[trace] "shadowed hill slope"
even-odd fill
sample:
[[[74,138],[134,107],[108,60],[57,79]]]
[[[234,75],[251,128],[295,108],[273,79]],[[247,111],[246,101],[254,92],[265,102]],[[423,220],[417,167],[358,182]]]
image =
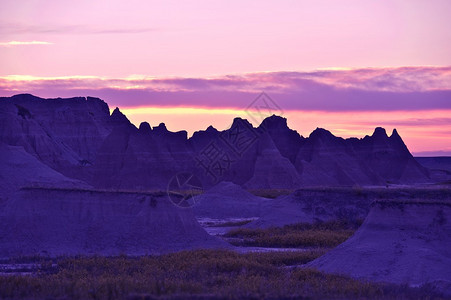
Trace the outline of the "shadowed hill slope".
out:
[[[239,186],[230,182],[221,182],[195,198],[196,205],[193,206],[193,211],[197,218],[198,217],[216,219],[239,218],[251,218],[260,217],[261,211],[261,207],[269,200],[255,196],[246,191]]]
[[[66,177],[43,163],[34,156],[26,152],[23,147],[0,144],[0,254],[0,258],[9,257],[41,255],[48,256],[89,254],[116,255],[123,254],[134,255],[169,252],[186,249],[201,248],[226,248],[227,244],[208,235],[198,224],[190,210],[178,208],[172,204],[165,193],[147,193],[125,192],[95,190],[84,182]]]
[[[158,254],[196,248],[228,248],[226,243],[207,234],[196,221],[190,210],[177,208],[170,202],[165,193],[160,194],[124,192],[111,192],[77,189],[62,189],[29,188],[19,191],[14,199],[4,204],[0,212],[0,257],[43,255],[57,256],[62,255],[118,255],[122,254],[133,255]]]
[[[418,286],[427,283],[437,285],[451,293],[451,202],[447,201],[378,201],[374,203],[365,221],[359,230],[346,242],[309,264],[310,266],[326,272],[346,274],[358,278]]]
[[[436,182],[444,183],[449,185],[451,182],[451,157],[442,156],[440,157],[415,157],[415,160],[420,163],[424,167],[429,169],[430,177]]]
[[[421,201],[424,199],[432,199],[443,202],[450,201],[451,197],[451,190],[444,188],[431,186],[427,187],[369,187],[365,188],[353,187],[305,187],[297,190],[287,195],[280,196],[270,201],[265,201],[261,208],[261,214],[260,218],[244,226],[258,228],[279,227],[292,224],[301,223],[308,223],[325,222],[333,220],[338,220],[353,223],[359,223],[366,218],[373,202],[388,199],[396,199],[402,201]]]

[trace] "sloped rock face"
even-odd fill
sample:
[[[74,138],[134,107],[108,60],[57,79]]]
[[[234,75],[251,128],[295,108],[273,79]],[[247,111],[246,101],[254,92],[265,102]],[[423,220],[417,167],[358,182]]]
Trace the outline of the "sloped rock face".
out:
[[[333,136],[329,131],[317,128],[308,138],[303,147],[301,147],[297,155],[295,164],[298,171],[300,173],[303,185],[323,186],[328,185],[351,185],[363,183],[368,185],[371,181],[366,174],[372,170],[365,169],[365,165],[362,165],[360,161],[356,160],[354,151],[348,144],[346,140]]]
[[[266,132],[269,135],[282,156],[286,158],[292,163],[294,164],[298,153],[300,148],[305,144],[305,138],[299,135],[296,131],[289,128],[287,124],[287,119],[282,117],[273,115],[267,118],[260,124],[259,129]]]
[[[0,196],[0,203],[4,202],[19,189],[23,187],[37,186],[42,187],[77,188],[88,188],[89,186],[84,182],[66,177],[52,169],[40,161],[34,156],[25,151],[23,147],[19,146],[11,146],[0,143],[0,187],[1,191]]]
[[[447,189],[433,188],[416,188],[412,187],[400,188],[370,187],[368,188],[352,187],[304,187],[288,195],[278,197],[270,201],[265,202],[261,209],[261,217],[246,226],[255,228],[280,227],[286,225],[300,223],[312,223],[336,220],[348,222],[352,224],[358,224],[366,218],[374,201],[379,201],[387,199],[395,199],[406,202],[413,201],[422,201],[425,199],[434,199],[434,201],[447,202],[451,197],[451,192]]]
[[[216,219],[239,218],[251,218],[260,217],[262,205],[269,200],[255,196],[246,191],[239,186],[230,182],[221,182],[205,192],[201,195],[195,198],[196,205],[192,208],[194,213],[197,217]]]
[[[288,158],[282,156],[269,134],[265,133],[260,136],[259,141],[253,176],[245,185],[247,188],[254,189],[260,189],[271,188],[282,189],[284,188],[293,189],[300,186],[300,178],[295,168]]]
[[[287,225],[299,223],[311,223],[335,220],[345,221],[351,223],[357,223],[364,219],[368,213],[371,201],[377,197],[379,192],[375,190],[365,190],[346,188],[304,188],[291,193],[290,195],[282,196],[267,202],[262,206],[260,218],[248,224],[247,227],[256,228],[281,227]]]
[[[93,184],[97,187],[106,188],[113,186],[123,189],[136,189],[140,190],[153,189],[165,189],[170,179],[179,172],[184,169],[190,169],[186,166],[192,157],[192,153],[188,149],[186,141],[186,132],[176,133],[167,131],[163,123],[153,129],[144,125],[138,130],[134,127],[127,124],[122,124],[114,128],[104,141],[98,152],[97,159],[95,165]]]
[[[199,225],[190,211],[177,208],[171,203],[165,194],[150,194],[100,191],[93,189],[90,184],[96,183],[96,178],[101,178],[105,189],[139,189],[143,184],[162,177],[161,169],[155,168],[155,163],[165,162],[165,157],[175,161],[164,147],[176,147],[180,140],[179,134],[167,141],[159,141],[158,130],[154,136],[149,136],[149,126],[142,125],[141,130],[136,129],[117,108],[110,117],[108,107],[102,100],[91,98],[55,99],[42,99],[27,94],[9,98],[2,98],[0,102],[0,176],[2,180],[0,184],[0,258],[24,255],[70,255],[87,254],[116,255],[120,254],[137,255],[167,252],[193,248],[228,247],[225,243],[209,236]],[[152,171],[151,180],[141,175]],[[167,165],[171,171],[175,169],[175,165]],[[180,138],[186,144],[186,134]],[[168,183],[161,180],[156,182],[162,185]]]
[[[302,185],[351,185],[384,185],[390,183],[406,183],[425,182],[429,180],[427,170],[416,162],[399,136],[395,129],[389,138],[383,128],[376,128],[374,134],[361,139],[352,138],[346,140],[333,136],[329,131],[322,129],[316,129],[301,148],[297,156],[295,164],[298,171],[301,175]]]
[[[21,135],[23,138],[32,137],[33,132],[28,136],[26,128],[40,127],[48,138],[59,141],[73,151],[81,158],[93,162],[95,158],[95,154],[103,137],[109,133],[109,129],[106,124],[110,116],[108,105],[100,99],[89,97],[86,98],[82,97],[66,99],[43,99],[26,94],[14,96],[9,99],[0,101],[1,103],[13,105],[17,108],[16,119],[20,120],[21,127],[13,127],[14,131],[10,137],[13,140]],[[9,138],[2,135],[2,138]]]
[[[423,167],[428,168],[430,175],[434,182],[443,183],[447,183],[451,182],[451,157],[441,156],[443,157],[415,157],[415,160],[423,166]]]
[[[99,99],[90,97],[86,98],[82,97],[66,99],[44,99],[26,94],[0,99],[0,141],[8,145],[21,146],[29,153],[59,172],[71,177],[82,178],[87,177],[89,172],[84,172],[94,163],[97,150],[105,136],[109,133],[109,127],[107,123],[110,116],[107,104]]]
[[[451,205],[449,200],[444,202],[425,201],[421,202],[401,202],[391,201],[376,202],[360,229],[347,241],[311,263],[309,265],[325,272],[345,274],[358,278],[370,280],[412,285],[417,286],[428,283],[435,285],[451,287],[451,224],[449,218],[451,214]],[[451,294],[451,288],[447,291]]]
[[[371,137],[367,136],[361,140],[353,140],[353,145],[357,157],[367,165],[384,183],[412,183],[417,182],[423,178],[428,178],[428,171],[417,162],[410,153],[399,135],[395,129],[390,137],[387,136],[384,128],[377,128]]]
[[[132,255],[158,254],[186,249],[228,247],[225,243],[207,234],[196,221],[190,210],[178,209],[168,200],[167,195],[162,194],[107,192],[91,190],[30,188],[19,191],[14,200],[5,204],[0,213],[0,257],[47,255],[51,256],[84,254],[115,255],[123,254]]]
[[[196,174],[204,183],[204,187],[210,187],[222,181],[229,181],[242,186],[253,176],[259,141],[261,133],[246,120],[239,118],[235,118],[230,128],[220,132],[211,127],[204,132],[196,132],[189,141],[189,145],[193,151],[194,167],[190,171]]]

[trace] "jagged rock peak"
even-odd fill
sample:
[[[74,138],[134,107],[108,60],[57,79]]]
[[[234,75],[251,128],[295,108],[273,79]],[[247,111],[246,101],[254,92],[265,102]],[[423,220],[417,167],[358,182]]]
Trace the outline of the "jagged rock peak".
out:
[[[325,129],[321,128],[316,128],[309,136],[310,139],[318,139],[326,137],[335,137],[331,132]]]
[[[125,117],[125,116],[120,110],[117,106],[113,111],[113,113],[111,115],[112,118],[118,118]]]
[[[211,125],[206,129],[206,132],[210,132],[208,133],[213,132],[218,132],[218,130]]]
[[[218,134],[219,132],[218,130],[211,125],[205,130],[203,130],[195,131],[190,139],[193,138],[203,137],[205,138],[207,136],[214,136]]]
[[[165,123],[161,123],[157,126],[155,128],[154,126],[152,131],[157,134],[165,134],[169,132],[166,127]]]
[[[150,124],[147,122],[142,122],[139,127],[139,132],[142,133],[150,133],[152,129],[151,128]]]
[[[399,134],[396,129],[393,129],[393,131],[389,139],[396,144],[397,144],[402,148],[408,149],[404,142],[400,135]],[[409,152],[410,154],[410,151]]]
[[[393,129],[392,133],[390,137],[393,138],[401,138],[397,130],[395,129],[397,128]]]
[[[282,129],[288,128],[287,121],[287,119],[283,117],[279,116],[273,114],[273,115],[264,119],[260,125],[260,127],[264,127],[268,129],[273,129],[284,128]]]
[[[372,136],[375,137],[382,137],[386,138],[388,137],[385,129],[381,127],[376,127],[374,132]]]
[[[117,125],[124,124],[131,124],[127,117],[120,111],[118,107],[116,107],[111,115],[110,120],[115,124],[119,124]]]
[[[254,128],[252,124],[246,119],[244,119],[240,117],[236,117],[236,119],[235,117],[231,126],[231,128],[235,126],[242,126],[243,124],[249,126],[250,128]]]
[[[157,127],[153,128],[159,130],[163,130],[167,131],[167,127],[166,127],[165,123],[160,123]]]

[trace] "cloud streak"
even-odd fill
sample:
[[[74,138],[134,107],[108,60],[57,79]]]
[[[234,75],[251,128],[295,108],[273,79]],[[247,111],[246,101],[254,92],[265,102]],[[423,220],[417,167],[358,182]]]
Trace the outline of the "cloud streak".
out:
[[[177,106],[245,109],[261,91],[265,91],[284,110],[339,111],[393,111],[400,110],[407,111],[445,109],[451,109],[451,67],[409,67],[403,68],[361,69],[343,70],[322,70],[310,72],[286,72],[256,73],[208,78],[155,78],[140,76],[133,76],[126,78],[106,78],[90,76],[55,77],[12,76],[0,77],[0,93],[4,95],[27,92],[46,97],[90,95],[105,99],[112,105],[123,107],[160,106],[165,107]]]
[[[0,42],[0,46],[3,47],[24,46],[37,45],[51,45],[54,43],[43,41],[10,41],[8,42]]]
[[[156,30],[155,28],[145,27],[132,27],[128,28],[118,27],[102,27],[82,24],[64,25],[34,25],[19,23],[0,23],[0,32],[4,34],[20,35],[25,34],[51,34],[60,35],[77,34],[75,35],[84,34],[138,34],[151,32]]]

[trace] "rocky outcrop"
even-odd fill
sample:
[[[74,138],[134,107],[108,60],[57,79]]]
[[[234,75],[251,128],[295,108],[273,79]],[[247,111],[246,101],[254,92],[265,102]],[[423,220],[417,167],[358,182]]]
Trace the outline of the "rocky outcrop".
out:
[[[162,165],[171,172],[176,169],[175,160],[169,151],[171,147],[179,149],[176,143],[186,144],[186,135],[167,133],[157,130],[154,134],[150,127],[143,124],[139,130],[116,108],[110,117],[108,107],[102,100],[91,98],[55,99],[42,99],[27,94],[10,98],[1,98],[0,103],[0,188],[0,258],[8,257],[38,255],[117,255],[121,254],[134,255],[161,253],[193,248],[228,247],[226,243],[209,236],[200,226],[190,211],[178,208],[171,203],[165,193],[143,193],[116,191],[126,189],[139,189],[150,182],[165,185],[167,180],[161,180],[163,173],[157,166]],[[91,185],[98,183],[105,189],[93,189]],[[163,164],[168,161],[174,165]],[[150,177],[142,176],[150,173]]]
[[[0,214],[0,258],[20,256],[42,255],[46,256],[73,255],[118,255],[122,254],[135,255],[157,254],[196,248],[228,248],[226,243],[207,234],[196,221],[190,210],[177,208],[172,204],[164,193],[142,193],[110,192],[79,189],[27,188],[21,190],[14,199],[3,205]]]
[[[440,157],[415,157],[416,161],[429,170],[430,176],[434,182],[445,184],[449,184],[451,181],[451,157],[442,156]]]
[[[451,194],[448,189],[434,188],[394,187],[396,188],[374,187],[363,188],[357,187],[305,187],[295,191],[288,195],[280,196],[275,199],[266,202],[262,205],[260,218],[248,224],[247,227],[259,228],[276,227],[299,223],[313,223],[331,221],[344,221],[351,224],[358,224],[364,220],[369,213],[372,201],[379,201],[385,199],[396,199],[402,201],[421,201],[425,199],[434,199],[434,201],[446,202],[449,201]]]
[[[360,140],[351,140],[357,158],[368,166],[378,177],[380,182],[387,183],[414,183],[428,178],[428,171],[417,162],[410,153],[395,128],[389,138],[384,128],[376,128],[372,136],[367,136]]]
[[[256,129],[245,119],[235,118],[230,129],[219,131],[210,126],[204,131],[198,131],[188,140],[186,131],[170,132],[163,123],[153,127],[144,122],[137,129],[117,107],[110,116],[107,103],[97,98],[43,99],[30,95],[24,94],[0,99],[0,142],[14,146],[20,146],[43,163],[67,177],[74,178],[103,189],[115,188],[144,190],[153,189],[165,189],[171,178],[181,172],[193,173],[202,181],[205,187],[210,187],[221,181],[229,181],[249,189],[269,189],[278,188],[293,189],[305,186],[336,185],[340,186],[424,183],[430,181],[427,169],[417,163],[395,129],[389,138],[383,128],[377,128],[372,136],[361,138],[342,139],[323,129],[316,129],[307,139],[287,127],[287,119],[273,115],[266,119]]]
[[[264,132],[259,138],[256,159],[252,178],[246,182],[245,187],[252,189],[264,189],[268,188],[283,189],[294,189],[300,186],[301,183],[299,175],[294,166],[287,157],[283,157],[268,133]]]
[[[358,223],[365,218],[369,210],[371,201],[376,198],[380,194],[378,190],[350,188],[328,188],[306,188],[300,189],[288,195],[282,196],[267,202],[262,206],[260,218],[248,224],[247,227],[256,228],[282,227],[286,225],[301,223],[312,223],[336,220],[352,223]]]
[[[246,191],[239,186],[230,182],[221,182],[205,192],[201,195],[195,197],[195,204],[193,207],[193,211],[196,217],[214,219],[245,218],[256,218],[260,217],[262,206],[269,200],[255,196]]]
[[[391,201],[375,202],[369,214],[360,229],[347,241],[311,263],[308,267],[313,267],[325,272],[345,274],[357,278],[375,281],[387,282],[417,286],[425,284],[431,284],[451,293],[451,233],[451,223],[449,219],[451,215],[451,204],[447,201]]]
[[[287,119],[282,117],[273,115],[263,120],[259,127],[260,130],[265,132],[269,135],[282,156],[288,159],[292,163],[294,164],[298,153],[300,148],[305,144],[305,137],[300,136],[298,132],[289,128],[287,124]]]
[[[266,201],[248,194],[241,189],[295,189],[303,186],[346,185],[385,185],[393,183],[412,183],[428,181],[428,171],[414,160],[396,130],[389,138],[383,129],[377,128],[373,135],[360,139],[341,139],[322,129],[317,129],[307,139],[287,127],[287,119],[275,116],[268,118],[256,129],[245,119],[235,118],[230,129],[219,131],[210,126],[207,130],[197,132],[188,140],[186,131],[170,132],[163,123],[154,127],[144,122],[137,129],[117,107],[110,116],[108,105],[100,99],[88,97],[45,99],[26,94],[6,98],[0,98],[0,160],[1,166],[0,217],[0,256],[44,254],[54,255],[73,254],[101,254],[112,255],[123,253],[134,255],[200,247],[225,246],[221,242],[208,236],[199,226],[191,212],[178,208],[170,202],[166,194],[150,193],[149,190],[166,190],[171,179],[181,172],[195,174],[206,189],[222,181],[231,182],[218,186],[206,195],[202,205],[214,204],[219,217],[257,217],[263,227],[269,224],[278,226],[291,222],[310,222],[335,218],[341,214],[359,216],[365,211],[366,200],[355,204],[322,201],[309,202],[309,197],[298,191],[293,195],[271,201]],[[198,211],[213,216],[215,211],[210,207],[198,206]],[[326,204],[335,208],[329,211],[325,208]]]
[[[89,176],[91,167],[95,160],[97,152],[103,140],[110,131],[108,123],[110,116],[107,104],[100,99],[89,97],[81,97],[65,99],[44,99],[26,94],[5,98],[0,98],[0,142],[14,146],[21,146],[28,152],[50,167],[67,176],[86,180]]]
[[[188,149],[186,132],[180,132],[174,133],[167,130],[163,123],[153,129],[147,124],[142,124],[138,130],[134,126],[129,124],[128,120],[120,126],[115,126],[111,133],[107,136],[99,150],[94,168],[93,185],[100,188],[109,188],[113,186],[122,189],[136,189],[140,190],[159,189],[165,189],[170,179],[177,174],[180,170],[189,169],[186,165],[191,158],[192,154]]]
[[[4,202],[18,190],[24,187],[46,187],[69,188],[87,188],[90,186],[79,180],[72,179],[64,176],[43,163],[34,156],[25,151],[22,146],[12,146],[0,143],[0,188],[1,192],[0,197],[0,203]]]
[[[377,128],[372,136],[367,136],[362,139],[352,138],[346,140],[332,135],[328,130],[317,128],[309,137],[298,153],[295,165],[301,176],[302,184],[308,186],[314,185],[318,186],[325,185],[384,185],[392,183],[411,183],[428,181],[428,171],[416,162],[399,136],[395,129],[389,138],[383,128]]]

